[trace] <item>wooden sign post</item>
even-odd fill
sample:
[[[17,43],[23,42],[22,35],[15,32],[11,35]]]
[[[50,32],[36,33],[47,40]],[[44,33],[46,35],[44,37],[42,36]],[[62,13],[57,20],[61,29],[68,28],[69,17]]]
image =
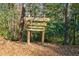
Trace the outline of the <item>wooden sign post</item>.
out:
[[[42,46],[44,43],[44,37],[45,33],[44,35],[45,31],[45,28],[47,24],[47,23],[49,20],[49,18],[45,18],[45,16],[41,18],[39,18],[29,17],[31,16],[25,18],[25,22],[27,33],[27,43],[29,46],[30,42],[30,36],[32,31],[36,31],[41,32],[42,36],[41,40],[42,38]]]

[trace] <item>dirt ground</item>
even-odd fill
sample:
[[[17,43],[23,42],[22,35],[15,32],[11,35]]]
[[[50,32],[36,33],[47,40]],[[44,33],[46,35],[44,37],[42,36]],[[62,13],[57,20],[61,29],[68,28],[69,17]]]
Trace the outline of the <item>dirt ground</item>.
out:
[[[16,42],[8,40],[6,40],[2,37],[0,37],[0,56],[79,56],[79,46],[77,45],[61,45],[53,44],[45,43],[43,47],[40,43],[31,43],[30,47],[29,44],[28,46],[26,42],[24,43]]]

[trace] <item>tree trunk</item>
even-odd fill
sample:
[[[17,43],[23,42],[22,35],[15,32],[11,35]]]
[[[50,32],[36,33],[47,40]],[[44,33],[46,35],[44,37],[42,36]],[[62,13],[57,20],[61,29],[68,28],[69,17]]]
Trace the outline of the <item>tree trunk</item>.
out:
[[[67,14],[68,16],[67,12],[68,14],[68,3],[65,3],[64,16],[65,27],[64,28],[64,44],[67,44],[68,36],[68,19]]]
[[[75,39],[75,23],[76,15],[74,15],[74,21],[73,32],[73,40],[72,44],[75,45],[76,44]]]
[[[25,11],[24,4],[20,4],[21,14],[19,15],[21,15],[20,19],[19,30],[20,30],[19,33],[19,41],[22,41],[22,35],[24,27],[24,23]]]

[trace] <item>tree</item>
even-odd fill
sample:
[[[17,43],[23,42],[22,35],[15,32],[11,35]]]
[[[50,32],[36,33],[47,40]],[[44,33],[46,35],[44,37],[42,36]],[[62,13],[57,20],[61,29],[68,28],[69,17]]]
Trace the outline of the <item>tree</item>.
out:
[[[68,5],[70,4],[66,3],[64,5],[65,9],[64,10],[64,20],[65,24],[64,31],[64,44],[67,44],[68,36],[68,16],[67,18],[68,14]]]
[[[24,23],[25,11],[24,4],[20,4],[21,14],[19,27],[19,38],[18,38],[21,42],[22,40],[22,35],[24,27]]]

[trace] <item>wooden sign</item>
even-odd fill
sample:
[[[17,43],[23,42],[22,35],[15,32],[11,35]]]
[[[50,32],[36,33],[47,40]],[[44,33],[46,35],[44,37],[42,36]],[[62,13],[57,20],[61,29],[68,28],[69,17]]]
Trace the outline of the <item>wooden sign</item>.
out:
[[[41,37],[42,41],[42,44],[44,44],[44,38],[45,28],[47,24],[47,23],[49,20],[49,18],[45,18],[45,17],[40,18],[36,17],[38,18],[30,17],[25,17],[25,27],[27,31],[27,43],[30,44],[30,35],[32,31],[40,31],[42,35],[42,39]]]
[[[49,18],[38,18],[30,17],[26,17],[25,21],[26,29],[30,31],[44,31],[48,21],[49,21]]]

